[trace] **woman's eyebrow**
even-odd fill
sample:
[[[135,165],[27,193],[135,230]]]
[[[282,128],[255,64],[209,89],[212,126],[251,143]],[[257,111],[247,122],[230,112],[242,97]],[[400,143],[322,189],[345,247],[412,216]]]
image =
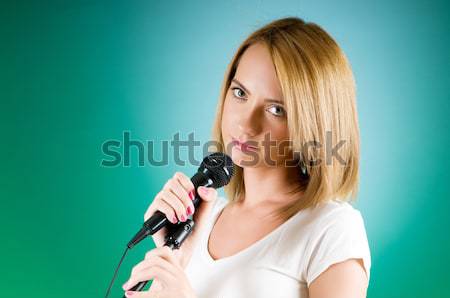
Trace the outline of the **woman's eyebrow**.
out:
[[[236,78],[232,79],[232,83],[233,82],[240,86],[247,94],[251,95],[251,94],[247,88],[241,83],[236,79],[234,79]],[[281,100],[267,98],[267,99],[264,100],[267,102],[271,102],[275,103],[284,104],[283,101],[279,101]]]

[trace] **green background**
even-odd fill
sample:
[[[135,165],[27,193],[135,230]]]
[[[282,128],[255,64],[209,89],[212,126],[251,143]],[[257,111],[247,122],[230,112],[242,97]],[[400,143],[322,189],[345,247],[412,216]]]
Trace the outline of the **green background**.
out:
[[[224,71],[236,48],[249,33],[275,18],[297,16],[318,23],[336,39],[351,61],[358,87],[358,104],[362,146],[360,190],[356,207],[363,213],[372,253],[372,269],[368,297],[450,297],[448,275],[450,243],[448,235],[449,186],[449,66],[449,5],[443,1],[235,1],[55,1],[13,2],[0,4],[1,177],[0,182],[1,272],[0,285],[1,297],[103,297],[116,265],[128,240],[141,225],[146,208],[167,179],[178,169],[190,176],[197,167],[191,165],[177,166],[170,159],[168,167],[138,166],[134,150],[131,166],[101,167],[101,143],[111,139],[121,140],[124,131],[129,131],[134,140],[170,140],[177,131],[184,140],[191,131],[202,143],[208,140]],[[121,297],[121,285],[127,278],[131,269],[154,244],[147,238],[140,246],[130,252],[121,269],[111,297]],[[197,147],[196,155],[202,157],[201,149]]]

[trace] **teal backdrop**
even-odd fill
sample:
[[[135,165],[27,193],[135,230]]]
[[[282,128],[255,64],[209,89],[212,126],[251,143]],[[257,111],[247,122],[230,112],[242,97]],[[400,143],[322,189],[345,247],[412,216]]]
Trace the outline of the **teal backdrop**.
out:
[[[0,183],[1,211],[0,285],[2,297],[103,297],[127,241],[142,224],[144,212],[166,180],[177,170],[192,175],[197,166],[175,164],[170,154],[168,166],[138,165],[136,148],[131,148],[131,165],[102,166],[102,144],[109,140],[121,140],[127,130],[133,140],[155,140],[156,155],[161,154],[160,144],[164,140],[171,140],[177,131],[184,140],[191,131],[202,144],[208,140],[224,71],[236,48],[249,33],[273,19],[289,16],[297,16],[319,24],[337,40],[351,62],[357,82],[359,119],[361,132],[361,184],[356,206],[364,216],[372,255],[372,267],[368,298],[423,297],[450,297],[449,276],[449,157],[450,75],[449,6],[447,1],[287,1],[9,1],[0,3],[0,70],[1,176]],[[128,277],[131,269],[154,244],[147,238],[139,247],[129,253],[119,273],[110,297],[121,297],[121,285]],[[198,146],[194,154],[201,158],[202,150]]]

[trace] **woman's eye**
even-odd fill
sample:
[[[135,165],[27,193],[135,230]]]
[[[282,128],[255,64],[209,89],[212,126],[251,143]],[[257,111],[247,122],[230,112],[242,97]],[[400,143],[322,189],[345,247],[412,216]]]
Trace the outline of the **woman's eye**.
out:
[[[237,87],[233,88],[232,88],[234,96],[239,99],[243,99],[244,95],[245,97],[245,92],[241,89]]]
[[[269,108],[270,112],[276,116],[280,116],[280,117],[285,115],[285,111],[283,107],[274,105]]]

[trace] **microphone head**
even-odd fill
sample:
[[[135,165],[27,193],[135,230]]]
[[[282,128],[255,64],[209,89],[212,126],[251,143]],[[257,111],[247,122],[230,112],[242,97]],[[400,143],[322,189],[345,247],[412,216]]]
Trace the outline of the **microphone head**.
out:
[[[212,187],[217,188],[223,187],[229,183],[234,173],[234,165],[231,158],[227,155],[221,152],[215,152],[205,157],[202,162],[199,168],[198,172],[201,172],[207,175],[213,182]]]

